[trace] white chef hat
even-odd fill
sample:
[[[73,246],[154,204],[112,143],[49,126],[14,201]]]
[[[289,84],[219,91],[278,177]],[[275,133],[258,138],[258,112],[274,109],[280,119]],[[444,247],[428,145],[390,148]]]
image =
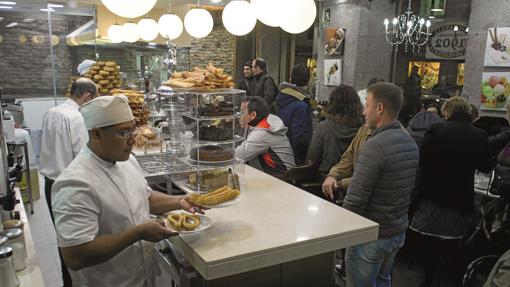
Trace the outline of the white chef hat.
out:
[[[80,75],[83,75],[88,72],[91,66],[96,63],[96,62],[92,60],[86,59],[78,65],[77,70]]]
[[[81,106],[80,111],[84,119],[85,125],[88,131],[99,127],[104,127],[135,120],[134,119],[132,112],[127,99],[125,96],[101,96],[92,100]]]

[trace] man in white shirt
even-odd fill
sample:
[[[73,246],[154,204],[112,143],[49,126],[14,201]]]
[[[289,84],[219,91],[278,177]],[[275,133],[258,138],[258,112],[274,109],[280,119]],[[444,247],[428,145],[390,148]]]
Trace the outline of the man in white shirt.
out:
[[[181,209],[194,213],[203,211],[181,196],[170,196],[150,189],[146,182],[141,168],[131,153],[135,141],[133,134],[135,128],[133,115],[125,97],[115,96],[101,96],[82,106],[80,110],[89,134],[88,144],[57,179],[53,187],[53,208],[59,248],[68,267],[72,270],[73,284],[77,286],[152,286],[152,277],[153,245],[149,242],[157,242],[175,234],[158,221],[150,218],[149,214],[160,214],[170,210]]]
[[[65,102],[48,110],[43,118],[42,127],[42,141],[40,155],[40,172],[45,178],[45,192],[46,200],[52,220],[54,220],[51,204],[51,189],[54,181],[78,154],[85,145],[88,139],[88,134],[81,114],[78,110],[80,106],[88,102],[97,96],[97,88],[94,82],[85,78],[80,78],[73,83],[71,87],[71,97]],[[64,287],[72,286],[71,277],[61,257],[61,263],[63,283]]]

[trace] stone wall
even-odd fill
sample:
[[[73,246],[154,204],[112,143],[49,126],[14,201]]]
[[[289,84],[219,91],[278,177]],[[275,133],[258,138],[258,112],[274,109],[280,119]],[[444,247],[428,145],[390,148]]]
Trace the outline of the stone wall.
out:
[[[482,72],[510,72],[510,68],[498,68],[484,67],[484,59],[486,42],[487,40],[488,28],[501,27],[510,27],[510,6],[508,0],[492,0],[490,4],[483,0],[472,0],[471,12],[469,24],[469,28],[467,50],[465,66],[465,84],[462,95],[476,105],[480,105],[480,97],[482,77]],[[504,111],[493,115],[505,116]]]
[[[236,44],[235,37],[224,28],[221,21],[221,15],[222,11],[211,11],[214,21],[214,27],[212,31],[208,36],[201,39],[193,38],[191,42],[190,57],[190,63],[191,67],[197,66],[200,67],[205,67],[208,63],[212,63],[214,66],[225,69],[225,72],[230,75],[234,75],[236,71],[235,42]]]
[[[344,51],[344,55],[340,56],[324,56],[324,36],[323,29],[319,29],[318,45],[317,82],[318,100],[326,101],[330,93],[335,87],[324,85],[324,60],[338,58],[342,59],[342,83],[352,85],[358,90],[364,89],[366,84],[371,77],[388,78],[390,73],[391,65],[391,47],[386,42],[384,38],[384,27],[382,23],[384,18],[391,18],[395,13],[395,5],[389,0],[382,0],[369,2],[368,0],[351,1],[349,0],[329,0],[320,2],[320,8],[318,12],[318,17],[322,17],[323,9],[331,8],[331,27],[341,27],[345,29]]]
[[[3,89],[3,94],[10,94],[18,96],[53,96],[53,90],[52,73],[47,20],[45,13],[37,13],[5,12],[0,14],[4,19],[0,28],[0,34],[4,40],[0,42],[0,85]],[[65,36],[91,19],[88,17],[53,15],[52,33],[58,38],[58,44],[54,46],[55,62],[57,85],[65,86],[76,64],[71,61],[71,51],[65,41]],[[19,25],[12,28],[5,28],[5,24],[16,21]],[[28,17],[36,20],[28,24],[22,21]]]

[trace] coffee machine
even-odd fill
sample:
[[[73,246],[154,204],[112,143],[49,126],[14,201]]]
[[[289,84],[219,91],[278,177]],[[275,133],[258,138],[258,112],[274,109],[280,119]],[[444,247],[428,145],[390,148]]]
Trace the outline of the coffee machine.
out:
[[[19,174],[18,168],[10,172],[8,166],[8,151],[3,132],[3,112],[0,112],[0,179],[0,222],[7,220],[12,219],[12,214],[15,206],[17,202],[15,197],[15,193],[14,186],[18,176],[10,176],[15,174]]]

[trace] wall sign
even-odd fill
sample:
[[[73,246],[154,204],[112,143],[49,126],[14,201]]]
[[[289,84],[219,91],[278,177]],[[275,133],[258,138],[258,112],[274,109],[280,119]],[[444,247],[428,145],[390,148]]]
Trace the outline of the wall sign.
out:
[[[467,39],[466,26],[455,24],[446,24],[438,27],[431,32],[430,38],[427,44],[426,54],[426,58],[431,59],[440,59],[461,60],[465,60]],[[454,31],[457,25],[458,31]]]

